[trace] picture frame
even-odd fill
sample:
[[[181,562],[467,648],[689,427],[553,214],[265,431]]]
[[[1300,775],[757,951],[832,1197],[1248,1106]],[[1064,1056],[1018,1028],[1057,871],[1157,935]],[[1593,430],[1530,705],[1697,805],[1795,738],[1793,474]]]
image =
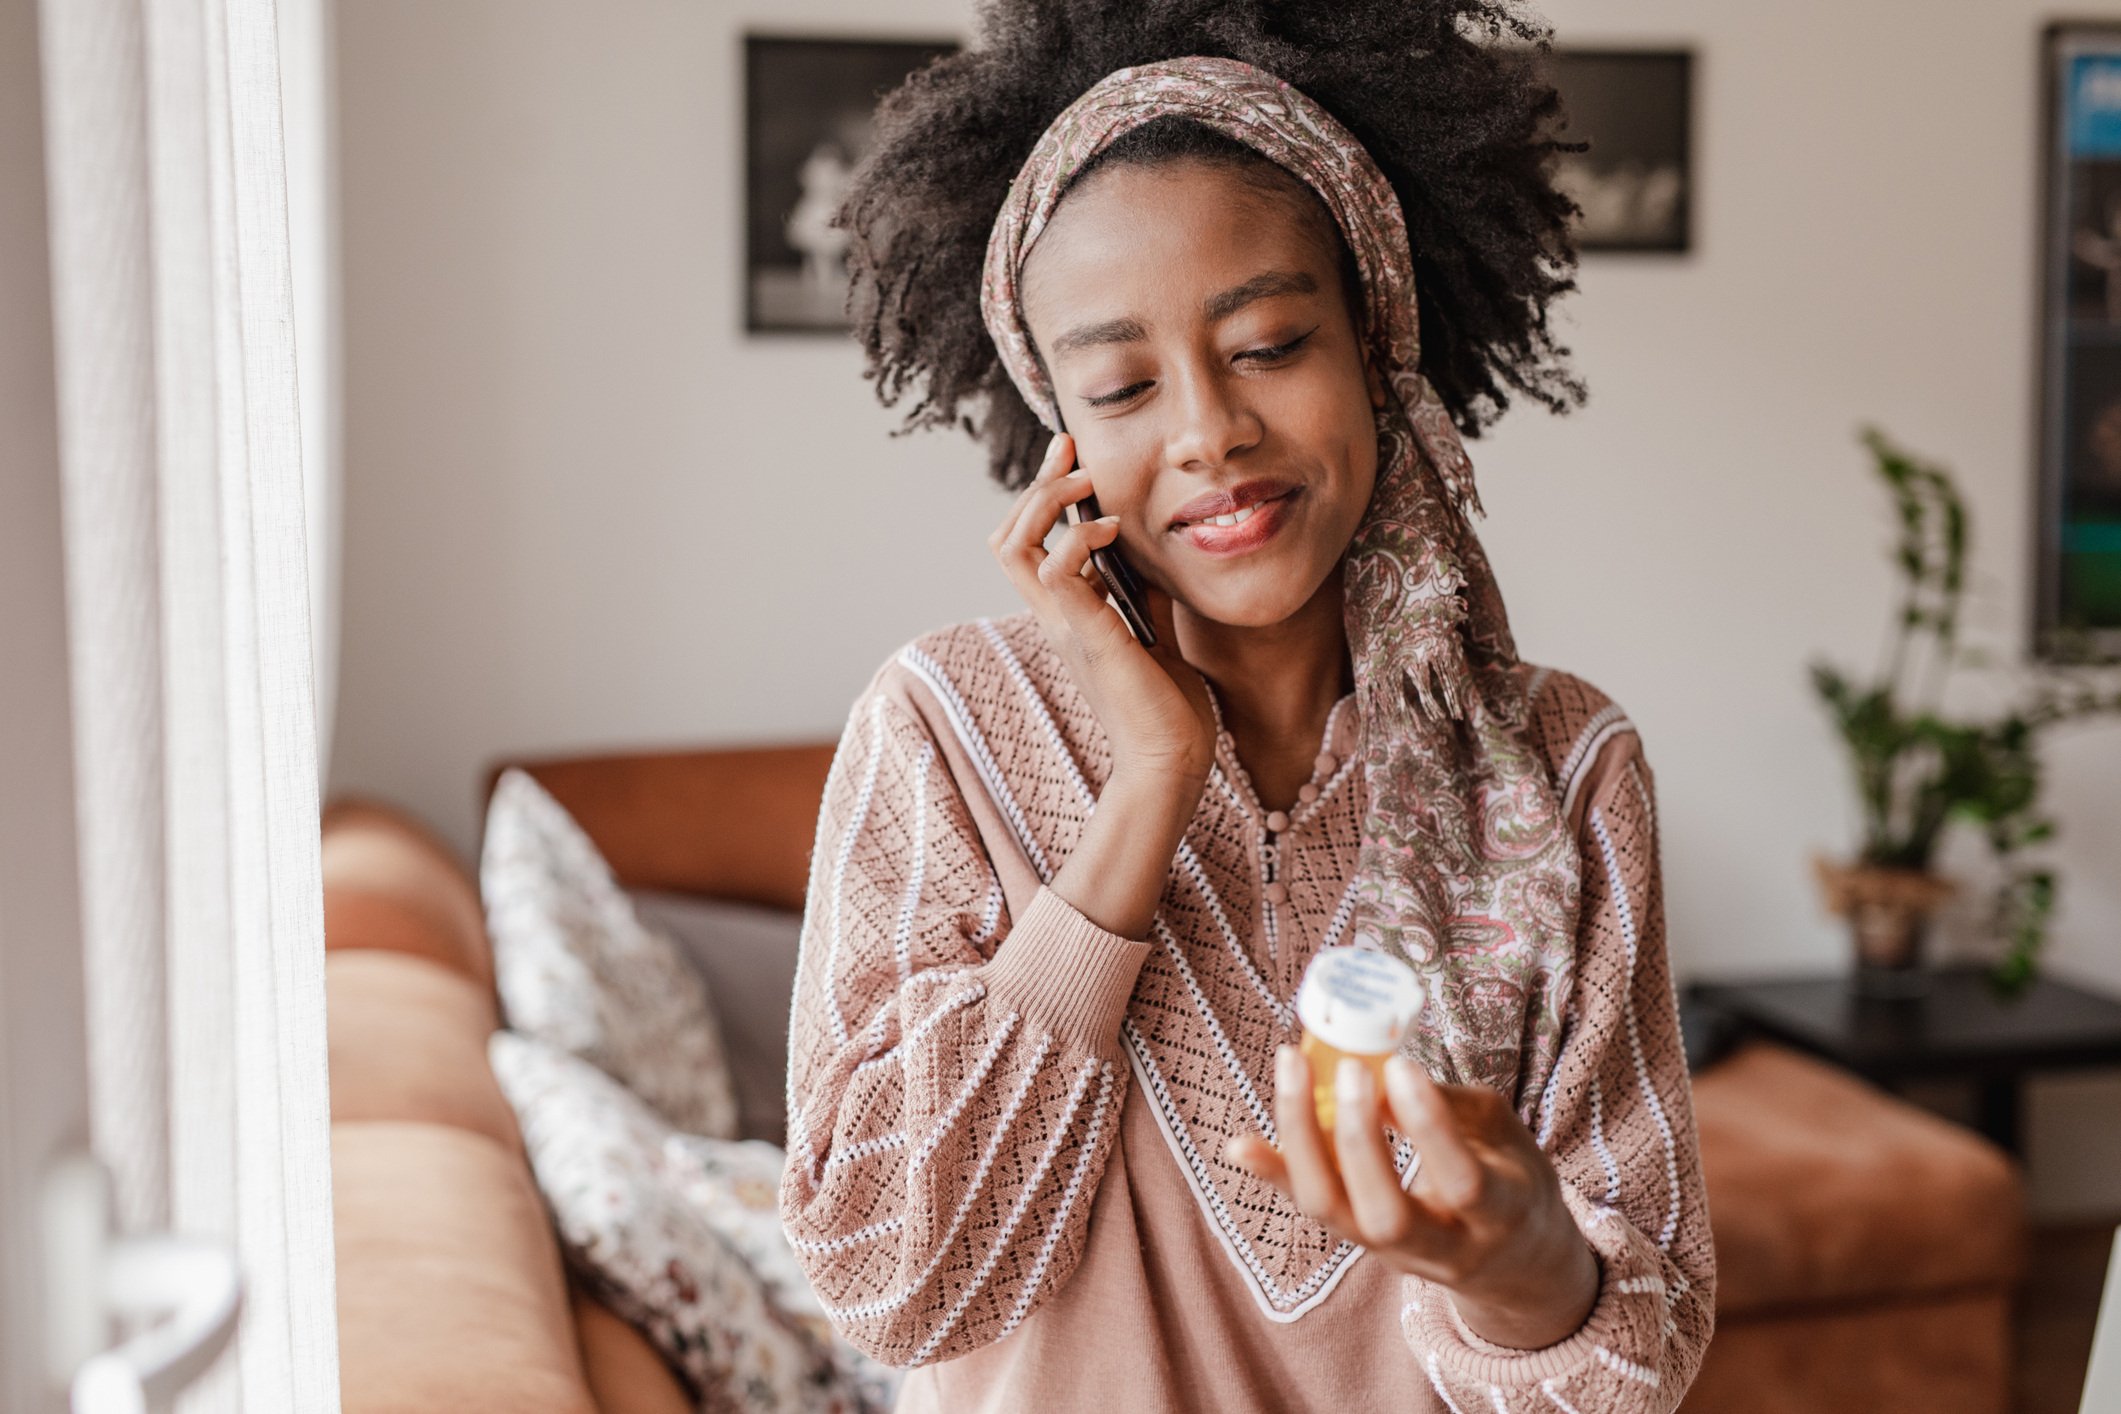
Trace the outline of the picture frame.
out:
[[[2053,21],[2043,29],[2041,52],[2041,134],[2042,210],[2039,267],[2039,355],[2033,646],[2036,657],[2052,660],[2121,653],[2121,22]]]
[[[1695,178],[1693,156],[1694,52],[1688,48],[1556,46],[1545,55],[1546,78],[1561,94],[1565,120],[1555,136],[1592,144],[1588,153],[1561,155],[1555,181],[1584,211],[1574,225],[1579,252],[1681,254],[1691,251]]]
[[[745,330],[751,334],[847,335],[845,235],[828,225],[846,181],[867,148],[874,111],[881,97],[931,60],[961,48],[958,40],[748,33],[743,36],[744,108]]]

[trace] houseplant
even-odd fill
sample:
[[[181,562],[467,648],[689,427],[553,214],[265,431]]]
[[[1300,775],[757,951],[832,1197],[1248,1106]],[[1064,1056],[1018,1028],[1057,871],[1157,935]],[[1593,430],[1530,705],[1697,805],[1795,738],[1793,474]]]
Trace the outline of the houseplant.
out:
[[[1919,990],[1922,943],[1929,916],[1954,886],[1931,868],[1944,827],[1958,819],[1982,830],[2003,872],[1989,913],[1991,929],[2005,946],[1990,975],[2004,991],[2017,991],[2033,978],[2056,896],[2056,872],[2029,851],[2055,834],[2055,823],[2040,810],[2038,745],[2046,729],[2065,720],[2121,711],[2121,692],[2095,679],[2117,661],[2066,648],[2061,661],[2029,669],[2015,705],[1990,718],[1947,717],[1939,707],[1946,679],[1955,667],[1983,665],[1987,655],[1961,645],[1958,633],[1970,528],[1964,504],[1948,471],[1893,445],[1877,428],[1865,427],[1860,435],[1895,506],[1899,535],[1892,554],[1903,583],[1878,672],[1864,685],[1823,660],[1811,664],[1811,678],[1849,752],[1862,815],[1862,846],[1853,861],[1814,860],[1830,908],[1851,922],[1860,987],[1881,993]]]

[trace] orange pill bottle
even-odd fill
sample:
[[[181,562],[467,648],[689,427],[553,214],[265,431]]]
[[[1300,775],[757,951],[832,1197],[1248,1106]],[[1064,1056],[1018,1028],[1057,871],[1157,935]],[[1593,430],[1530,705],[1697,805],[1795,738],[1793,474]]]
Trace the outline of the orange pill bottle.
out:
[[[1416,971],[1400,959],[1369,949],[1343,946],[1321,949],[1308,966],[1296,996],[1296,1013],[1302,1029],[1299,1047],[1309,1063],[1315,1108],[1321,1128],[1330,1143],[1336,1117],[1336,1078],[1341,1060],[1354,1059],[1369,1068],[1375,1080],[1374,1094],[1383,1094],[1385,1061],[1398,1049],[1421,1009],[1426,991]]]

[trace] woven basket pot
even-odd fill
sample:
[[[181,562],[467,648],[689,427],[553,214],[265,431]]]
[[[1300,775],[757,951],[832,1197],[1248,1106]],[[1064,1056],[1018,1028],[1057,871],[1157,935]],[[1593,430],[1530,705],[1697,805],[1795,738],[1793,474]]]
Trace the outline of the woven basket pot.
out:
[[[1921,968],[1928,923],[1938,907],[1957,890],[1953,881],[1926,870],[1843,863],[1816,854],[1812,862],[1830,913],[1848,919],[1858,968],[1908,973]]]

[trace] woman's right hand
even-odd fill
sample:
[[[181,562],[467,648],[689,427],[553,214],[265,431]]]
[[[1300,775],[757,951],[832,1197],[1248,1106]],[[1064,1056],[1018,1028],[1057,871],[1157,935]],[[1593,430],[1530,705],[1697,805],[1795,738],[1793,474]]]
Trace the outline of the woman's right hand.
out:
[[[1120,539],[1117,515],[1066,527],[1050,553],[1043,545],[1067,506],[1092,492],[1090,475],[1074,466],[1074,439],[1064,432],[1053,438],[1036,478],[1020,493],[988,544],[1067,665],[1106,732],[1113,752],[1115,778],[1165,777],[1198,793],[1212,767],[1216,721],[1204,678],[1179,654],[1169,595],[1144,583],[1157,646],[1145,649],[1110,603],[1089,554]]]

